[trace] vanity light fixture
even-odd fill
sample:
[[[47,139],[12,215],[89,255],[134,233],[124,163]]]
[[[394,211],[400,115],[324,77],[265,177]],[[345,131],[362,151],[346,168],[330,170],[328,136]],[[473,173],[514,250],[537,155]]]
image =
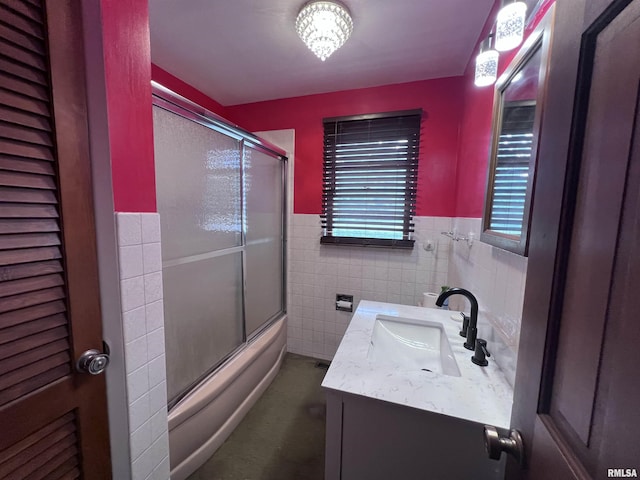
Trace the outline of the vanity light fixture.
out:
[[[351,34],[353,27],[353,22],[349,12],[343,5],[332,1],[312,1],[304,6],[298,14],[295,25],[297,33],[310,50],[323,61],[344,44]]]
[[[495,49],[491,48],[491,40],[494,34],[490,34],[489,37],[482,42],[480,48],[480,52],[476,58],[475,77],[475,85],[479,87],[488,86],[492,85],[496,82],[498,70],[499,53]]]
[[[517,47],[523,41],[527,6],[523,1],[503,0],[503,5],[496,18],[496,28],[495,49],[501,52],[511,50]]]

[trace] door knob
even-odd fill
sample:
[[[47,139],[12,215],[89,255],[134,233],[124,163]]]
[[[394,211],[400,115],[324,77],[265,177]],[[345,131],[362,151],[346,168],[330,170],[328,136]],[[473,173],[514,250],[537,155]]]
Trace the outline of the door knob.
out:
[[[91,349],[84,352],[77,360],[76,365],[77,370],[81,373],[87,373],[93,375],[97,375],[103,373],[109,363],[110,358],[108,353],[102,353],[95,349]]]
[[[485,425],[484,428],[485,448],[490,459],[499,460],[503,451],[515,457],[515,458],[522,466],[524,462],[524,446],[521,434],[518,430],[512,429],[509,432],[509,436],[501,436],[496,427]]]

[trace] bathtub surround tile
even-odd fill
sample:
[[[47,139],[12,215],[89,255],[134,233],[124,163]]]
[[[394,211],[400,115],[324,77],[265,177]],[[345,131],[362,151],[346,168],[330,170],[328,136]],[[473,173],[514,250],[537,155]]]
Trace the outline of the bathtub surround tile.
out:
[[[169,458],[167,455],[158,466],[153,470],[150,480],[165,480],[169,478],[170,468]]]
[[[164,301],[160,300],[155,302],[146,304],[145,306],[146,322],[146,331],[151,332],[155,330],[164,326],[164,307],[163,302]]]
[[[169,448],[168,437],[168,433],[164,432],[160,437],[153,442],[149,450],[150,451],[151,461],[153,465],[160,465],[164,459]]]
[[[159,328],[147,334],[147,345],[148,353],[147,351],[148,360],[151,361],[164,353],[165,349],[164,332],[164,328]]]
[[[133,461],[132,468],[132,480],[146,480],[152,473],[154,466],[152,460],[151,450],[147,449],[136,459]]]
[[[149,391],[149,369],[147,364],[145,363],[142,367],[127,375],[127,385],[128,397],[130,401],[135,401],[140,398]]]
[[[152,388],[149,392],[149,405],[150,413],[154,414],[162,410],[166,410],[167,406],[167,391],[166,382],[161,382],[161,383]]]
[[[122,280],[121,285],[122,289],[121,292],[123,313],[145,305],[145,287],[144,278],[140,276],[135,277]]]
[[[152,303],[163,299],[162,284],[162,272],[154,272],[156,273],[144,274],[144,287],[145,303]]]
[[[129,421],[131,434],[139,428],[146,422],[151,419],[149,407],[150,395],[148,392],[130,404],[129,415]]]
[[[125,354],[126,358],[125,361],[127,372],[130,373],[147,364],[148,360],[147,353],[147,340],[146,335],[125,344]]]
[[[117,232],[118,244],[121,247],[132,245],[137,245],[142,243],[141,213],[116,213]]]
[[[429,271],[420,269],[416,271],[415,282],[418,284],[426,284],[429,280]],[[400,277],[402,270],[394,269],[390,269],[389,280],[395,282],[400,281]]]
[[[301,306],[303,301],[303,298],[301,294],[291,293],[289,294],[290,300],[290,304],[293,306]]]
[[[160,219],[158,214],[141,214],[141,225],[142,243],[147,244],[161,242],[161,234]]]
[[[302,342],[300,338],[297,338],[288,334],[287,339],[287,346],[289,350],[298,350],[298,351],[302,349]]]
[[[151,447],[152,443],[151,430],[151,422],[147,420],[144,424],[131,434],[131,458],[134,460],[138,458],[144,451]]]
[[[159,215],[155,213],[117,213],[116,218],[121,286],[122,313],[125,344],[125,358],[131,441],[132,478],[144,480],[169,480],[166,368],[164,337],[164,311],[162,297],[162,271]]]
[[[151,360],[148,364],[149,388],[155,387],[157,385],[166,380],[166,364],[165,355],[163,354]]]
[[[120,278],[125,279],[143,275],[143,250],[142,245],[132,245],[130,246],[124,246],[119,248],[119,262]]]
[[[339,293],[354,295],[354,310],[360,300],[394,301],[417,306],[424,291],[434,291],[447,277],[449,246],[449,239],[440,235],[440,228],[448,230],[451,224],[451,218],[438,219],[427,217],[415,217],[415,246],[413,250],[392,250],[373,248],[321,246],[319,240],[321,233],[320,219],[318,215],[295,214],[290,217],[288,250],[289,254],[288,289],[291,294],[288,298],[288,351],[330,360],[334,354],[351,317],[351,313],[335,312],[335,296]],[[421,247],[428,238],[439,248],[429,253]]]
[[[143,273],[145,274],[157,272],[162,272],[162,267],[161,244],[158,242],[154,243],[142,245],[143,251]]]
[[[351,278],[355,278],[362,279],[363,271],[362,264],[355,264],[351,263],[349,269],[349,275]]]
[[[302,306],[305,307],[314,307],[314,297],[312,296],[304,296],[302,299]]]
[[[150,427],[150,443],[156,440],[162,436],[162,435],[167,433],[166,413],[161,410],[157,412],[151,418],[149,423]]]
[[[140,307],[123,313],[123,331],[125,343],[128,343],[145,335],[147,330],[145,315],[145,307]]]

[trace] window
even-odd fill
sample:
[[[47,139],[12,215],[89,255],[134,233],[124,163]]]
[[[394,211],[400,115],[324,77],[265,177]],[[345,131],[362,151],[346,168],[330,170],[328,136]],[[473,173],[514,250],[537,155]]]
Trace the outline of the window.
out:
[[[384,246],[399,248],[412,248],[414,242],[411,238],[413,228],[412,217],[415,213],[421,117],[422,110],[413,110],[378,114],[324,119],[324,147],[322,236],[321,244],[330,244]]]

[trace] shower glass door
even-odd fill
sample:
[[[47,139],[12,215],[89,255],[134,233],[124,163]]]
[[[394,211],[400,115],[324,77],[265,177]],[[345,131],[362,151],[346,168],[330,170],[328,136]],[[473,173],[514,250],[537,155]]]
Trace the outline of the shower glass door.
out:
[[[246,331],[248,336],[254,333],[268,320],[278,315],[284,310],[283,301],[283,236],[283,180],[282,161],[257,149],[245,145],[244,159],[246,254],[245,282],[246,286],[246,309],[245,313]]]
[[[158,107],[154,107],[154,130],[157,197],[161,223],[165,314],[165,329],[168,396],[172,399],[195,383],[215,365],[243,342],[242,286],[241,173],[240,141]]]
[[[241,347],[246,340],[284,312],[284,216],[284,158],[243,137],[243,132],[210,121],[204,116],[154,96],[153,107],[157,202],[161,225],[168,399],[170,407]]]

